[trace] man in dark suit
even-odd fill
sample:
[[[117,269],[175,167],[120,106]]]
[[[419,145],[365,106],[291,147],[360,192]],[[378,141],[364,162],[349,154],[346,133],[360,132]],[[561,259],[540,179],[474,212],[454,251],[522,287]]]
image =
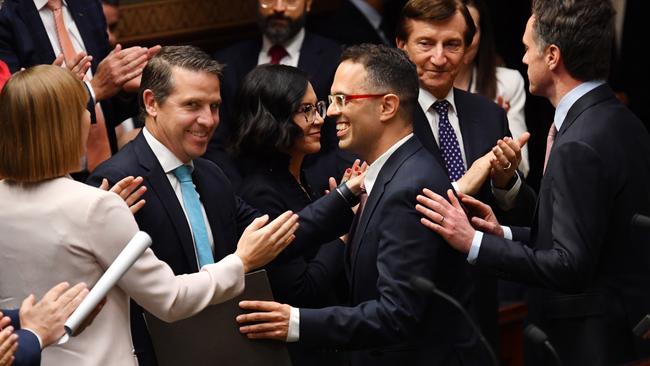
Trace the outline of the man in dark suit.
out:
[[[608,72],[614,11],[609,0],[575,1],[537,0],[522,40],[527,50],[522,61],[528,66],[531,93],[546,97],[556,108],[547,148],[547,161],[534,218],[530,229],[502,228],[488,206],[467,197],[462,201],[481,217],[472,219],[473,229],[455,198],[452,206],[441,197],[432,193],[417,199],[434,210],[421,208],[428,218],[427,225],[445,238],[455,248],[468,255],[468,260],[479,268],[493,271],[505,278],[519,281],[532,286],[529,304],[531,320],[546,332],[565,365],[609,365],[626,363],[650,354],[650,347],[634,336],[631,328],[650,309],[650,249],[647,236],[630,226],[634,213],[650,213],[650,197],[647,186],[650,176],[650,137],[639,120],[618,100],[605,82]]]
[[[351,365],[451,365],[471,363],[477,355],[475,339],[457,310],[450,305],[417,291],[411,284],[412,277],[419,276],[435,282],[439,288],[467,304],[471,288],[462,259],[446,249],[441,237],[422,230],[411,194],[430,184],[439,192],[451,187],[445,173],[412,133],[412,114],[416,106],[418,82],[414,66],[402,51],[384,46],[364,45],[352,47],[344,52],[332,86],[332,100],[327,113],[336,118],[337,130],[341,148],[355,152],[370,164],[365,177],[366,200],[359,209],[350,233],[345,262],[350,288],[350,306],[337,306],[318,309],[297,309],[287,305],[270,302],[245,301],[241,305],[245,310],[260,311],[238,316],[239,323],[257,322],[253,325],[244,325],[239,329],[250,338],[268,338],[323,347],[352,349]]]
[[[495,208],[499,217],[512,224],[523,224],[531,217],[534,206],[535,194],[516,171],[521,159],[520,144],[511,138],[505,111],[494,102],[480,95],[453,88],[454,81],[476,29],[470,13],[460,0],[438,0],[434,1],[412,0],[405,5],[397,34],[397,45],[406,52],[417,67],[420,83],[420,88],[414,122],[414,133],[419,137],[423,144],[444,167],[456,190],[468,193],[463,187],[461,178],[473,164],[480,165],[486,153],[492,157],[490,179],[485,179],[476,193],[472,193]],[[498,348],[498,332],[497,317],[498,307],[496,278],[488,274],[472,271],[477,287],[475,304],[481,329],[494,347]]]
[[[71,42],[73,56],[65,55],[64,65],[71,69],[79,62],[86,63],[89,59],[83,56],[90,55],[90,66],[92,77],[87,83],[94,101],[100,103],[105,120],[106,132],[110,149],[109,154],[117,151],[117,139],[115,129],[123,120],[135,114],[137,108],[134,98],[120,92],[125,88],[130,91],[136,91],[138,86],[137,78],[140,74],[147,60],[158,48],[149,49],[138,47],[123,49],[119,47],[111,51],[106,32],[106,25],[100,1],[66,0],[59,8]],[[12,72],[40,64],[52,64],[60,54],[65,54],[64,49],[60,44],[55,26],[54,11],[49,9],[47,0],[5,0],[0,10],[0,59],[6,62]]]
[[[88,180],[91,185],[99,186],[105,177],[111,185],[128,176],[142,176],[147,190],[143,197],[147,204],[134,215],[140,228],[149,233],[153,240],[152,249],[157,257],[169,264],[176,275],[197,272],[203,264],[218,260],[235,251],[237,243],[244,229],[260,214],[237,197],[224,173],[212,162],[201,158],[217,126],[220,102],[219,79],[222,65],[195,47],[179,46],[165,48],[149,62],[143,73],[141,90],[139,95],[145,126],[140,134],[112,158],[100,165]],[[324,197],[317,207],[301,211],[301,237],[336,237],[336,233],[350,224],[352,216],[347,203],[335,194]],[[156,361],[140,308],[132,303],[132,334],[140,365],[155,365]],[[286,251],[298,250],[300,242],[293,242],[299,245]],[[321,212],[334,213],[324,217]]]
[[[234,111],[234,97],[244,76],[259,64],[276,63],[297,67],[306,72],[319,100],[326,100],[342,47],[333,41],[305,30],[304,26],[307,14],[311,8],[312,0],[301,0],[289,2],[280,1],[258,0],[260,36],[253,39],[243,41],[216,52],[214,56],[218,61],[225,64],[222,86],[222,95],[224,103],[221,113],[221,123],[205,156],[224,168],[237,188],[241,178],[231,158],[227,155],[225,147],[236,126]],[[336,133],[333,124],[323,126],[321,141],[321,151],[309,157],[305,163],[306,173],[315,190],[321,194],[326,187],[329,176],[340,177],[343,170],[352,164],[353,159],[337,149]]]

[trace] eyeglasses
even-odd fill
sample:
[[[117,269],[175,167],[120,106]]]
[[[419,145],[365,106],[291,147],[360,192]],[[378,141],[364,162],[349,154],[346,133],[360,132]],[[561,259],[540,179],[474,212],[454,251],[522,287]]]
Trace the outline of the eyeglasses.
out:
[[[297,9],[301,2],[301,0],[259,0],[259,3],[262,8],[266,9],[271,8],[276,5],[277,2],[279,1],[283,2],[287,9],[292,10]]]
[[[334,105],[340,112],[345,106],[347,101],[358,99],[377,98],[385,96],[387,94],[368,94],[348,95],[340,93],[339,94],[329,95],[328,100],[330,105]]]
[[[325,119],[327,107],[325,101],[319,101],[315,104],[304,104],[299,107],[296,113],[304,113],[306,123],[309,125],[313,124],[316,120],[317,113],[321,118]]]

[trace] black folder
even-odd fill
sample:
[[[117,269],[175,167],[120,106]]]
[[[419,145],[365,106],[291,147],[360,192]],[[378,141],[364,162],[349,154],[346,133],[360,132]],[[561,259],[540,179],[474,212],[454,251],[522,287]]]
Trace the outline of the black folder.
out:
[[[216,365],[221,366],[254,366],[263,365],[292,366],[286,346],[283,342],[267,340],[250,340],[240,333],[235,317],[243,312],[237,304],[242,300],[274,300],[265,270],[259,270],[245,275],[245,290],[241,295],[224,303],[210,306],[194,316],[172,323],[167,323],[146,312],[145,317],[152,340],[159,366],[193,365],[200,366]]]

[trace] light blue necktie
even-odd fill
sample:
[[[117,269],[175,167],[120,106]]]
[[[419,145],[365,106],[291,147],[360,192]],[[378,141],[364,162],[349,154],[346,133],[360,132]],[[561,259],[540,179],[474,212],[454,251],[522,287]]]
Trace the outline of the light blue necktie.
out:
[[[199,263],[199,268],[207,264],[215,263],[210,245],[198,194],[193,183],[189,166],[185,165],[181,165],[173,171],[174,174],[180,182],[184,206],[191,225],[196,251]]]

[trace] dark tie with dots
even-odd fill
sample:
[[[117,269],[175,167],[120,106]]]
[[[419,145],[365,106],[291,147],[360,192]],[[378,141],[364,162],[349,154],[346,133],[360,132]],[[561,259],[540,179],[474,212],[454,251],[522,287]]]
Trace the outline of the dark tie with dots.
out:
[[[464,175],[465,171],[460,148],[456,135],[449,121],[448,114],[450,103],[446,100],[439,100],[434,103],[432,107],[439,115],[439,145],[442,157],[449,177],[451,181],[456,181]]]
[[[281,45],[274,45],[269,49],[268,54],[271,58],[270,63],[276,65],[274,64],[279,64],[282,59],[288,55],[288,53],[285,48]]]

